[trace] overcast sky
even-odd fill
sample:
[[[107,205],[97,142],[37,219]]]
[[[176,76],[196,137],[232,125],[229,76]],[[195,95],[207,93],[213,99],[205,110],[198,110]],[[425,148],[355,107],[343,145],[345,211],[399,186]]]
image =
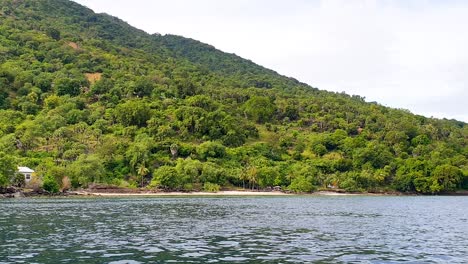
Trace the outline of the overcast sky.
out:
[[[170,0],[74,0],[100,13],[104,12],[120,18],[132,25],[149,33],[174,34],[196,39],[214,46],[223,51],[236,54],[285,75],[293,77],[321,89],[365,96],[367,101],[375,101],[391,107],[408,109],[414,113],[442,118],[454,118],[468,123],[468,1],[458,0],[264,0]]]

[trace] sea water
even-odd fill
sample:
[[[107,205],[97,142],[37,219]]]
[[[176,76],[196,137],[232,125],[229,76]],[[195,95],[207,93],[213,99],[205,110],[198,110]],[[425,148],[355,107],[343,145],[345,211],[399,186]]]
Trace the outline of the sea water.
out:
[[[284,196],[280,197],[172,197],[128,198],[20,199],[0,200],[0,263],[232,263],[468,263],[468,197],[406,196]]]

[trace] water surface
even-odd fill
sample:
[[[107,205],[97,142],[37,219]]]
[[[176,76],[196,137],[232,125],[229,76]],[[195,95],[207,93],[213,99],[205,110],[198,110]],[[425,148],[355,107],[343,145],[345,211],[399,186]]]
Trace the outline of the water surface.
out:
[[[356,196],[337,197],[294,196],[290,197],[190,197],[130,198],[24,199],[0,200],[0,263],[219,263],[468,263],[468,197],[390,197]]]

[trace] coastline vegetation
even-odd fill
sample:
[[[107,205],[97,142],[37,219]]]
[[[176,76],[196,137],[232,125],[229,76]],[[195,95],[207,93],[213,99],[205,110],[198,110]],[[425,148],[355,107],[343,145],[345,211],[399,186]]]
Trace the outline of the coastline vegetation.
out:
[[[310,192],[317,189],[337,188],[352,192],[395,190],[402,192],[433,194],[468,189],[468,125],[461,121],[422,117],[405,110],[386,107],[359,96],[323,91],[293,79],[285,77],[232,54],[227,54],[194,40],[172,35],[148,34],[106,14],[97,14],[86,8],[68,0],[0,0],[0,187],[24,185],[15,173],[18,165],[34,168],[41,177],[34,185],[52,193],[61,190],[84,188],[91,184],[106,184],[130,188],[144,187],[171,190],[202,190],[213,192],[226,188],[265,189],[277,186],[293,192]]]

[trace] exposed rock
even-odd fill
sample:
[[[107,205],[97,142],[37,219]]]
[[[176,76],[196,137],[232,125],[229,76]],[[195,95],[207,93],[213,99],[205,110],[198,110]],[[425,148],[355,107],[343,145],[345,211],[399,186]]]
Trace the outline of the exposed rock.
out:
[[[17,188],[13,187],[0,187],[0,194],[13,194],[19,191]]]
[[[23,193],[24,192],[17,192],[13,194],[13,197],[16,198],[24,198],[25,197]]]

